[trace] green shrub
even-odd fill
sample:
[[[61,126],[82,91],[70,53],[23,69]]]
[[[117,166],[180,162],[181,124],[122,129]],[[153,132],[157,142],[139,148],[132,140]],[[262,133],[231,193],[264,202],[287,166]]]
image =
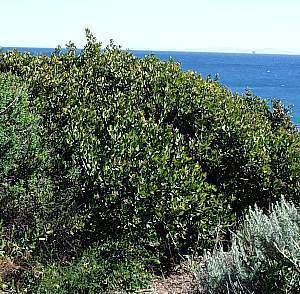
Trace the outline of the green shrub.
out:
[[[45,155],[43,151],[38,133],[38,122],[37,118],[29,109],[28,98],[26,92],[26,88],[19,80],[12,76],[5,76],[1,75],[0,79],[0,177],[1,188],[0,189],[0,201],[1,205],[0,214],[3,227],[3,235],[10,239],[18,239],[25,235],[39,211],[38,210],[39,206],[38,202],[44,190],[40,191],[38,189],[45,185],[45,180],[40,173],[43,163]],[[25,245],[26,241],[23,239]]]
[[[24,247],[31,257],[44,265],[51,263],[62,266],[66,273],[75,269],[85,252],[108,242],[113,245],[130,239],[130,244],[137,244],[165,265],[172,265],[181,255],[212,247],[216,234],[216,227],[222,222],[223,227],[231,225],[236,216],[255,203],[265,207],[285,194],[295,201],[299,202],[300,137],[281,104],[275,101],[272,109],[261,99],[250,94],[237,95],[215,82],[190,72],[183,72],[178,64],[171,61],[165,63],[152,55],[140,59],[112,44],[104,49],[88,31],[86,45],[80,53],[71,42],[66,51],[57,50],[50,56],[34,56],[12,52],[0,53],[0,72],[17,76],[17,88],[25,87],[23,104],[14,106],[14,114],[10,113],[3,117],[1,133],[5,152],[1,158],[2,162],[17,181],[11,182],[4,168],[1,183],[9,183],[9,188],[0,191],[3,227],[8,237]],[[14,116],[21,121],[21,131],[4,121]],[[8,146],[5,140],[12,141]]]
[[[56,53],[50,57],[42,56],[33,58],[27,55],[19,55],[15,52],[2,55],[2,68],[7,68],[15,73],[26,78],[31,99],[31,109],[40,116],[47,148],[50,154],[49,175],[53,184],[53,199],[57,203],[59,220],[49,221],[53,234],[47,238],[50,249],[67,243],[58,241],[78,239],[80,248],[85,241],[92,243],[113,236],[119,237],[131,235],[133,239],[156,251],[168,256],[181,251],[186,252],[199,240],[205,244],[210,242],[214,226],[222,219],[230,218],[230,213],[222,208],[229,205],[213,184],[206,181],[206,174],[199,159],[193,157],[189,145],[189,139],[181,127],[177,126],[175,108],[179,111],[191,111],[193,105],[179,106],[190,93],[184,91],[184,87],[194,87],[196,82],[203,84],[203,80],[191,74],[182,72],[176,63],[164,63],[153,57],[141,60],[112,46],[101,52],[100,45],[89,35],[88,44],[78,56],[75,49],[71,44],[66,54]],[[22,63],[27,65],[16,69]],[[63,194],[63,201],[59,202]]]
[[[231,249],[228,253],[221,250],[205,255],[203,263],[197,270],[197,274],[199,286],[204,288],[207,293],[299,293],[300,289],[300,216],[299,212],[294,205],[289,203],[282,199],[281,202],[274,205],[269,216],[265,214],[258,208],[250,209],[241,228],[233,236]]]
[[[26,86],[18,79],[10,75],[6,75],[0,74],[0,81],[0,197],[0,217],[1,221],[0,230],[0,268],[2,289],[7,289],[11,283],[18,287],[22,279],[26,264],[31,260],[31,256],[39,241],[39,228],[37,220],[42,218],[42,208],[43,198],[46,192],[46,180],[41,172],[46,155],[43,150],[39,135],[38,118],[29,110],[29,106]]]
[[[145,262],[148,258],[146,253],[142,250],[135,247],[129,246],[123,243],[113,243],[103,244],[92,249],[86,250],[83,255],[79,260],[74,262],[69,266],[57,264],[49,265],[45,268],[39,284],[36,290],[39,293],[105,293],[111,291],[124,290],[128,293],[136,289],[147,288],[151,280],[151,275],[145,271]]]

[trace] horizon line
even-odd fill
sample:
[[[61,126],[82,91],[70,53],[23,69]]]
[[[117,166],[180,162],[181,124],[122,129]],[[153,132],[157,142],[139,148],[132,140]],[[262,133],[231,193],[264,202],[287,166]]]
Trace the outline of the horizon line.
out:
[[[121,45],[121,50],[128,51],[154,52],[160,52],[191,53],[209,53],[232,54],[237,54],[260,55],[289,55],[300,56],[300,51],[289,51],[270,49],[271,50],[265,49],[250,50],[228,49],[210,49],[206,48],[200,49],[163,49],[149,49],[123,48]],[[3,49],[49,49],[53,50],[59,46],[53,47],[45,47],[23,46],[0,46],[0,50]],[[83,47],[76,47],[78,49],[82,51]],[[61,47],[62,49],[66,49],[66,47]]]

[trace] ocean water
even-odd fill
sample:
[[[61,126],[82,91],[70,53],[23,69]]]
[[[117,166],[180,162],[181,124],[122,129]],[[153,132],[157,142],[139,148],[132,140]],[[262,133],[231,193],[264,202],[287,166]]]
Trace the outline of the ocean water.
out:
[[[246,89],[250,90],[257,95],[267,99],[275,98],[283,101],[284,105],[291,108],[291,115],[294,122],[300,126],[300,55],[285,55],[263,54],[248,54],[226,53],[207,53],[185,52],[176,52],[170,51],[166,52],[154,51],[131,51],[138,57],[142,57],[146,55],[153,54],[164,60],[172,59],[180,63],[183,70],[191,70],[200,74],[204,77],[217,75],[221,83],[230,88],[233,92],[244,93]],[[22,52],[29,52],[33,54],[44,54],[48,55],[53,52],[53,48],[16,48]],[[10,50],[13,48],[3,48],[3,50]]]

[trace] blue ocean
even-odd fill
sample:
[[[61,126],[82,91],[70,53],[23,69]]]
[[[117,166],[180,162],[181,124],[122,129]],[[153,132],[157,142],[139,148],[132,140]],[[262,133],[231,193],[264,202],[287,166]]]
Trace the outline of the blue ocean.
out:
[[[213,53],[179,52],[170,51],[166,52],[152,51],[132,51],[136,56],[141,57],[146,55],[153,54],[164,60],[172,59],[180,63],[183,70],[191,70],[200,74],[204,77],[210,75],[213,77],[217,75],[221,83],[229,88],[234,92],[243,93],[246,89],[251,90],[254,94],[267,99],[274,98],[282,100],[284,105],[291,108],[291,114],[293,121],[300,126],[300,55],[284,55],[262,54]],[[28,51],[34,54],[50,54],[54,49],[46,48],[18,48],[21,52]],[[3,50],[8,50],[13,48],[3,48]]]

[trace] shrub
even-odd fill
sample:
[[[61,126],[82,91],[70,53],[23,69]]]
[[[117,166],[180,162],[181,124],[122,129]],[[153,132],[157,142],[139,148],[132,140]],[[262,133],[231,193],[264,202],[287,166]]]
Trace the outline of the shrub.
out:
[[[35,246],[38,241],[38,229],[36,219],[41,218],[42,210],[43,195],[46,191],[45,186],[45,179],[40,172],[43,164],[45,155],[40,140],[38,128],[38,120],[36,116],[30,112],[26,86],[20,80],[13,76],[0,74],[0,81],[0,184],[0,217],[1,221],[0,230],[0,271],[3,290],[13,281],[18,285]]]
[[[23,117],[21,127],[24,131],[19,135],[17,129],[3,121],[1,129],[3,140],[13,141],[10,146],[4,143],[3,163],[17,181],[11,182],[11,176],[3,175],[2,183],[10,182],[9,188],[2,191],[3,227],[7,235],[19,244],[23,242],[29,255],[45,266],[50,262],[61,266],[66,273],[76,268],[85,252],[97,248],[99,244],[116,244],[130,239],[130,244],[137,244],[165,265],[172,265],[181,255],[211,247],[214,243],[217,225],[229,226],[249,205],[257,204],[266,207],[283,195],[289,195],[295,202],[299,201],[300,138],[282,104],[275,102],[272,109],[261,99],[251,94],[237,95],[215,82],[190,72],[183,72],[178,64],[171,61],[164,62],[151,55],[140,59],[112,44],[104,49],[88,31],[86,45],[80,53],[71,42],[65,51],[57,50],[50,56],[33,56],[16,52],[0,53],[0,72],[17,76],[18,88],[26,87],[23,102],[4,118]],[[12,165],[5,161],[11,155]],[[16,222],[21,229],[16,229]]]
[[[272,207],[272,212],[268,215],[264,214],[262,210],[257,207],[250,209],[241,228],[233,235],[231,248],[229,252],[225,252],[221,250],[205,255],[203,263],[197,270],[197,278],[200,287],[204,287],[207,293],[299,293],[300,289],[300,216],[299,212],[294,205],[283,199]]]
[[[37,293],[101,293],[115,291],[120,291],[132,292],[136,289],[147,288],[151,280],[151,275],[145,271],[145,262],[148,257],[144,250],[129,246],[123,243],[112,243],[104,244],[85,251],[79,259],[71,264],[63,266],[59,264],[48,265],[44,270],[39,284],[35,289]]]
[[[10,239],[18,239],[25,234],[31,226],[34,219],[39,213],[38,207],[39,207],[38,201],[41,200],[44,189],[38,190],[46,184],[45,179],[40,172],[44,161],[45,154],[43,150],[38,132],[39,130],[37,117],[29,110],[28,98],[26,92],[26,88],[19,80],[12,76],[5,76],[1,75],[0,78],[0,177],[1,186],[0,191],[0,215],[3,228],[3,235]]]
[[[31,109],[41,117],[45,141],[50,154],[48,175],[53,183],[53,198],[58,208],[56,215],[59,219],[50,220],[50,231],[54,231],[47,239],[47,247],[52,248],[66,244],[65,240],[72,240],[73,247],[76,237],[81,247],[86,243],[92,243],[114,235],[118,238],[129,235],[153,250],[169,256],[180,251],[185,252],[192,248],[198,239],[204,244],[208,244],[213,233],[213,228],[220,218],[230,218],[230,214],[222,208],[228,205],[214,185],[205,180],[206,174],[202,167],[202,163],[190,153],[189,140],[181,126],[176,126],[176,111],[186,111],[180,107],[186,94],[183,87],[192,87],[197,81],[197,77],[191,74],[182,72],[177,64],[171,62],[165,63],[151,56],[143,60],[112,46],[101,52],[101,46],[90,35],[87,44],[79,56],[72,44],[65,54],[57,52],[50,57],[40,56],[33,58],[27,55],[19,55],[15,52],[2,55],[2,67],[26,78],[31,99]],[[191,111],[192,105],[187,105],[187,111]],[[70,225],[70,215],[74,221]],[[18,66],[25,63],[26,67]],[[60,195],[64,195],[63,202]]]

